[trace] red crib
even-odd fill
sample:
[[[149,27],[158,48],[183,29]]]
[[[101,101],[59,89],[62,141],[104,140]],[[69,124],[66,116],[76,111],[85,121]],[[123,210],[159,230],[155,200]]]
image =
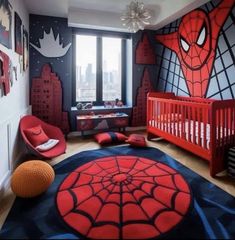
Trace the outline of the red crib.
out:
[[[163,93],[151,92],[148,94],[147,105],[147,125],[148,141],[155,137],[161,137],[207,160],[210,166],[210,175],[214,177],[218,173],[225,169],[225,155],[229,147],[234,146],[235,144],[235,100],[217,100],[175,96],[175,93]]]

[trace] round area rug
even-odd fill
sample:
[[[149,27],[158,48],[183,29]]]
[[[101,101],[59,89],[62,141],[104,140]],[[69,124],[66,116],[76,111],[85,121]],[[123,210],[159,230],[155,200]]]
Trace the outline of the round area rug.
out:
[[[190,208],[192,198],[190,189],[184,178],[174,169],[164,164],[145,158],[133,156],[111,156],[94,160],[79,167],[67,176],[60,186],[57,193],[56,200],[58,210],[65,223],[79,234],[84,237],[100,239],[142,239],[159,237],[168,232],[180,223],[185,217]]]

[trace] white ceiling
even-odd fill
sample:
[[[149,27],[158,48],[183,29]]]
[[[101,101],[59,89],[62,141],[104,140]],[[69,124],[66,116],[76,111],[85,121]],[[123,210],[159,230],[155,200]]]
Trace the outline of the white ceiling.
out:
[[[35,14],[68,18],[68,22],[69,26],[74,26],[78,27],[91,28],[121,31],[127,31],[121,24],[120,17],[125,11],[126,7],[132,0],[24,0],[29,13]],[[148,10],[149,9],[152,15],[151,21],[151,25],[146,28],[150,29],[158,29],[182,16],[188,12],[200,6],[209,1],[210,0],[142,0]]]

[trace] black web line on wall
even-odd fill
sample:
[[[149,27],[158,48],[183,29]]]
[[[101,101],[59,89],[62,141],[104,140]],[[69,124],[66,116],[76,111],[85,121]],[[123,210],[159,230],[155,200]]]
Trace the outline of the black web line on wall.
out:
[[[223,71],[226,77],[227,82],[230,89],[230,92],[233,99],[234,99],[234,95],[231,87],[229,86],[231,86],[228,75],[226,69],[227,71],[228,67],[226,67],[224,61],[222,57],[221,58],[221,62],[223,67]],[[218,47],[218,51],[221,57],[221,53],[219,45]],[[231,51],[229,51],[229,52],[232,58]],[[233,61],[234,63],[234,58]],[[230,50],[232,49],[228,49]],[[224,33],[223,34],[224,36]],[[225,39],[225,36],[224,37]]]
[[[175,76],[178,77],[177,88],[176,86],[177,93],[177,97],[179,94],[179,90],[180,86],[179,88],[180,80],[180,74],[181,76],[180,72],[181,74],[181,69],[179,65],[178,69],[178,73],[179,74],[175,73]],[[176,59],[176,61],[177,61],[177,60]]]
[[[174,92],[173,84],[175,79],[175,74],[176,64],[172,63],[175,61],[172,60],[174,56],[174,52],[171,51],[170,65],[170,69],[171,69],[171,65],[175,64],[174,65],[173,67],[174,69],[172,79],[171,93],[172,92]]]
[[[220,95],[220,99],[224,100],[223,99],[222,92],[220,86],[219,79],[218,78],[218,74],[216,70],[215,66],[213,66],[213,70],[215,73],[215,77],[217,84],[219,90],[216,95],[219,94]],[[212,81],[211,77],[210,80],[211,81]]]
[[[170,70],[169,72],[170,66],[170,60],[172,55],[172,51],[170,51],[170,57],[168,61],[167,59],[168,63],[168,69],[166,77],[166,83],[169,83],[170,84],[169,80],[169,76]],[[168,91],[167,90],[167,84],[165,84],[164,92]]]
[[[163,56],[158,55],[161,59],[161,65],[157,65],[159,66],[161,70],[159,72],[159,79],[162,81],[159,81],[158,90],[160,86],[161,88],[160,82],[161,84],[163,80],[164,82],[165,86],[161,89],[166,89],[167,87],[166,85],[169,84],[176,88],[177,95],[178,95],[180,90],[182,92],[189,96],[189,92],[184,90],[185,89],[180,88],[179,83],[180,85],[180,79],[182,79],[182,81],[185,81],[184,76],[180,73],[182,72],[181,65],[179,64],[177,55],[172,51],[171,50],[172,56],[170,60],[168,58],[164,57],[164,53]],[[163,72],[167,72],[169,75],[169,72],[173,74],[174,78],[173,82],[171,83],[167,80],[167,76],[166,79],[162,78],[161,76]],[[174,69],[175,69],[177,65],[179,70],[177,74],[176,72],[170,70],[170,65],[173,64],[175,65]],[[169,62],[169,67],[164,67],[164,64],[162,64],[166,61]],[[176,84],[175,80],[177,76],[178,77],[178,81]],[[175,61],[172,60],[174,57],[175,54]],[[163,51],[165,54],[165,48],[167,47],[164,47],[164,51]],[[186,83],[185,84],[187,87]]]
[[[228,66],[226,69],[226,70],[235,65],[233,63],[229,65]],[[217,74],[219,74],[224,72],[224,69],[222,70],[217,71]],[[211,78],[215,77],[215,73],[214,75],[212,71],[212,73]],[[233,83],[229,83],[232,85],[233,85]],[[219,60],[219,58],[216,59]]]
[[[206,98],[212,98],[220,93],[218,92],[217,92],[213,94]],[[228,87],[224,88],[222,92],[228,90],[230,87],[230,86],[226,86]],[[231,84],[231,89],[234,85],[235,88],[235,83],[234,83],[232,84]]]
[[[160,65],[158,65],[160,70],[159,70],[158,74],[158,78],[156,79],[158,79],[157,88],[158,90],[160,86],[160,79],[161,73],[162,69],[161,71],[162,67],[161,69],[162,65],[163,59],[162,57],[163,55],[164,57],[165,49],[163,46],[162,55],[161,57],[160,55],[157,55],[157,58],[158,56],[161,60],[160,61]]]
[[[234,22],[228,26],[225,31],[223,28],[222,28],[219,35],[219,38],[223,38],[226,45],[226,49],[224,52],[220,49],[222,48],[217,43],[216,54],[217,52],[215,59],[213,69],[215,73],[214,75],[211,75],[210,80],[214,78],[216,78],[217,83],[219,91],[216,92],[206,97],[208,98],[212,98],[217,95],[219,94],[222,100],[224,98],[223,96],[223,92],[227,91],[229,89],[231,95],[234,100],[234,95],[233,91],[232,86],[234,86],[234,83],[231,83],[228,75],[227,70],[228,69],[233,66],[234,66],[235,58],[232,49],[235,45],[235,44],[234,44],[230,46],[230,45],[226,32],[230,30],[230,28],[234,27]],[[228,84],[228,86],[224,88],[223,89],[221,85],[220,87],[220,81],[219,83],[218,75],[222,73],[224,73],[225,76]],[[226,65],[224,61],[223,56],[227,54],[228,53],[231,58],[233,63],[227,66]],[[220,61],[221,64],[223,69],[218,71],[217,70],[215,67],[216,63],[216,61]],[[220,42],[220,39],[218,39],[218,43]],[[232,15],[232,11],[231,14],[229,15]]]

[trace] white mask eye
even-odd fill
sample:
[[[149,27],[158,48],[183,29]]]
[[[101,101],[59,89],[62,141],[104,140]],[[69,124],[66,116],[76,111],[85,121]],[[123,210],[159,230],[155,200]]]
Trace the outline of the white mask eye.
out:
[[[204,44],[206,37],[206,28],[204,25],[200,32],[197,42],[198,45],[201,46]]]
[[[181,45],[185,52],[187,52],[189,49],[189,44],[181,37],[180,39]]]

